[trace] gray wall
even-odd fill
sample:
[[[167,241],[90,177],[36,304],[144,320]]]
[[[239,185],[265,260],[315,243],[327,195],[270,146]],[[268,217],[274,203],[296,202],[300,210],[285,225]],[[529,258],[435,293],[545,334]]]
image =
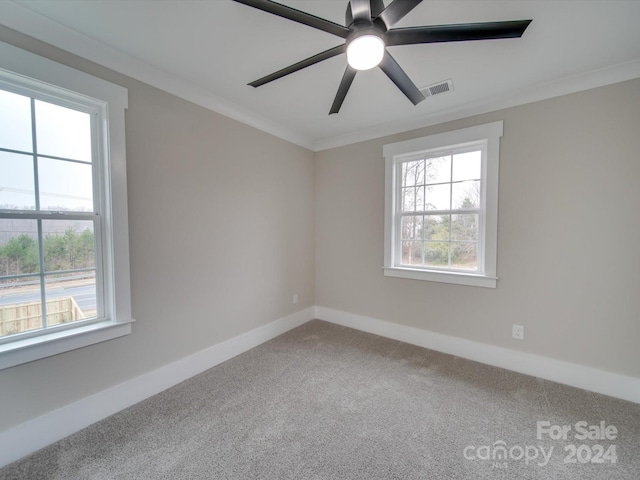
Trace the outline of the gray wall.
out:
[[[129,109],[126,115],[132,299],[134,322],[132,335],[0,371],[0,431],[196,352],[314,304],[314,258],[313,153],[141,83],[125,77],[5,29],[0,29],[0,39],[122,85],[129,89]],[[297,306],[292,304],[292,294],[300,296]]]
[[[489,344],[501,346],[640,378],[640,80],[636,80],[317,153],[316,157],[316,301],[318,305]],[[504,136],[501,140],[498,247],[498,288],[492,289],[383,277],[384,171],[383,144],[504,119]],[[525,341],[511,340],[511,324],[525,325]]]

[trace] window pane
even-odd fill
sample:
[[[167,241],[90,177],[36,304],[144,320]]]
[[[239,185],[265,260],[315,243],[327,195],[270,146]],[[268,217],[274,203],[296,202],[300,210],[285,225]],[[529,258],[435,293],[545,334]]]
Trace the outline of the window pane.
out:
[[[37,144],[38,153],[48,155],[91,162],[91,141],[90,118],[89,114],[41,101],[35,100]]]
[[[92,168],[90,164],[86,164],[38,157],[38,165],[40,200],[40,206],[41,210],[93,211],[92,177]]]
[[[425,205],[425,210],[450,210],[450,192],[451,184],[444,184],[441,185],[426,186]]]
[[[424,163],[423,159],[418,161],[414,161],[406,162],[402,164],[402,186],[412,186],[417,185],[424,184]]]
[[[451,268],[467,270],[477,270],[478,266],[477,261],[477,243],[466,242],[456,243],[458,242],[452,244]]]
[[[453,209],[475,209],[480,208],[480,181],[466,181],[452,184]]]
[[[0,148],[32,152],[32,140],[31,107],[30,98],[2,90],[0,90]]]
[[[425,216],[424,223],[424,239],[432,241],[449,241],[449,215],[433,215],[431,216]]]
[[[402,240],[418,240],[422,239],[423,221],[423,217],[419,216],[402,216],[401,236]]]
[[[423,242],[419,241],[402,241],[402,264],[407,265],[423,265]]]
[[[37,221],[28,219],[0,219],[0,276],[31,274],[40,272],[37,238]]]
[[[37,329],[42,328],[41,296],[40,295],[40,282],[38,277],[24,277],[10,280],[0,280],[0,337]]]
[[[477,180],[481,178],[481,151],[474,151],[461,154],[457,154],[453,156],[453,176],[452,181],[471,180]]]
[[[51,326],[97,317],[96,286],[95,271],[77,273],[54,275],[45,275],[45,293],[47,304],[47,326]]]
[[[440,267],[448,267],[449,243],[445,242],[425,242],[425,263],[427,266]]]
[[[425,160],[426,165],[425,168],[426,183],[428,184],[450,182],[451,180],[451,157],[449,156],[442,157],[430,158]]]
[[[95,268],[95,245],[92,221],[66,220],[46,220],[42,221],[44,263],[46,272],[91,268]]]
[[[473,241],[477,241],[478,235],[479,215],[475,214],[466,214],[462,215],[452,215],[452,233],[451,231],[452,240]]]
[[[402,188],[402,211],[415,211],[415,187]]]
[[[0,152],[0,209],[18,209],[31,210],[35,209],[35,197],[33,164],[33,157],[29,155],[16,154],[4,152]]]

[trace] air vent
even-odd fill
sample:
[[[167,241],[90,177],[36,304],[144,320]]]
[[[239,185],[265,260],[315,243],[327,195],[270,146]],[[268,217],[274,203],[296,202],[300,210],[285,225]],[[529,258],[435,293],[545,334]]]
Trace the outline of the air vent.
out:
[[[447,79],[449,80],[442,81],[419,89],[425,97],[427,97],[444,93],[454,90],[453,85],[452,79]]]

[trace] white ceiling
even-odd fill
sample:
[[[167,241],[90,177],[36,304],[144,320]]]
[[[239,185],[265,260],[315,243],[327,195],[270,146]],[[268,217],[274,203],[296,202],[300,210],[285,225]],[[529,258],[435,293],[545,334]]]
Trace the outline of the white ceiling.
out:
[[[358,73],[338,115],[327,115],[346,65],[345,54],[332,58],[256,89],[245,84],[343,42],[340,38],[229,0],[7,0],[0,2],[0,23],[301,145],[316,151],[365,139],[616,82],[640,76],[640,0],[424,0],[395,27],[526,19],[534,20],[521,39],[389,47],[391,53],[419,88],[451,77],[455,90],[426,100],[414,107],[379,69]],[[279,0],[284,4],[342,24],[347,0]]]

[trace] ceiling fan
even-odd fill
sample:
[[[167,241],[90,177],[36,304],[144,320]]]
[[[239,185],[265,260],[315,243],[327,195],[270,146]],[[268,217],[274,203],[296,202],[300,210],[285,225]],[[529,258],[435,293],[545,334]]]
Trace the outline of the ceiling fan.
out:
[[[378,66],[415,106],[426,98],[387,50],[387,46],[511,38],[520,38],[532,20],[523,20],[397,28],[391,28],[423,0],[395,0],[385,7],[382,0],[351,0],[347,6],[344,26],[310,14],[269,0],[233,0],[235,1],[284,18],[318,29],[345,39],[345,43],[322,52],[254,81],[248,84],[255,88],[340,54],[346,53],[348,65],[341,81],[329,114],[338,113],[358,70],[365,70]]]

